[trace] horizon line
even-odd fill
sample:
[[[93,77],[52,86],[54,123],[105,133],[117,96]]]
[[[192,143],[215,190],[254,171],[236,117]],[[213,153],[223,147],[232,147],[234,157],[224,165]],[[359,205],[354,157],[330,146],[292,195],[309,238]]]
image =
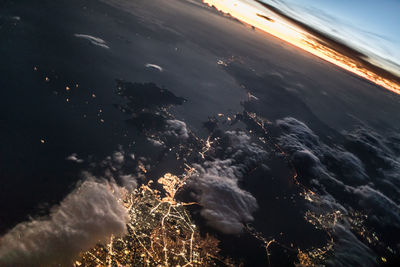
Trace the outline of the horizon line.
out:
[[[258,9],[254,6],[239,0],[202,0],[202,2],[222,13],[228,14],[242,22],[260,30],[297,47],[337,66],[361,77],[396,94],[400,95],[400,77],[390,71],[368,61],[363,53],[345,44],[290,16],[279,9],[258,0],[253,0],[255,5],[260,5]],[[274,18],[265,13],[266,9],[273,14]]]

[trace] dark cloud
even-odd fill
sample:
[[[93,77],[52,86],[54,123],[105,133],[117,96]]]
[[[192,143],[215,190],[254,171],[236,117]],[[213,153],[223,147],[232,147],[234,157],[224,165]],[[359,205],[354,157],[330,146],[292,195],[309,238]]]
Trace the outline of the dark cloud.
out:
[[[123,164],[125,160],[125,156],[123,152],[121,151],[117,151],[113,153],[112,158],[113,162],[115,162],[117,164]]]
[[[389,225],[394,226],[400,229],[400,206],[394,202],[382,193],[367,185],[358,187],[353,190],[354,195],[358,198],[358,203],[364,210],[373,212],[367,212],[371,214],[372,220],[381,225]]]
[[[319,139],[312,131],[308,126],[294,118],[288,117],[277,121],[277,125],[282,129],[285,134],[281,139],[281,143],[284,145],[285,149],[291,152],[298,151],[304,149],[308,149],[317,152],[320,145]]]
[[[334,249],[335,257],[328,258],[324,265],[328,266],[368,266],[376,266],[376,256],[371,249],[370,249],[364,244],[350,231],[348,226],[346,225],[337,224],[334,228],[333,233],[335,237],[335,242]]]
[[[360,211],[367,216],[364,224],[375,229],[384,229],[388,227],[395,231],[400,231],[400,207],[396,202],[400,198],[399,183],[399,175],[400,171],[399,156],[395,146],[391,143],[396,137],[387,138],[365,127],[357,129],[351,132],[344,132],[344,144],[334,144],[328,145],[320,140],[318,136],[303,123],[293,118],[285,118],[276,122],[283,132],[278,139],[280,144],[289,155],[299,174],[299,179],[317,192],[318,196],[310,204],[310,209],[318,213],[331,212],[339,209],[345,216],[340,227],[332,227],[332,233],[335,238],[335,257],[327,262],[331,266],[340,266],[357,265],[372,266],[376,264],[372,250],[363,244],[353,233],[346,216],[353,216],[349,213],[356,211]],[[382,237],[395,249],[398,241],[384,231],[380,231]]]
[[[279,142],[282,147],[291,154],[294,163],[300,172],[311,178],[318,176],[324,173],[323,177],[327,177],[339,184],[357,185],[367,184],[369,178],[366,173],[364,165],[359,158],[339,145],[329,146],[322,142],[314,133],[310,128],[303,123],[293,118],[286,118],[277,121],[277,125],[282,129],[283,135],[279,138]]]
[[[377,133],[370,129],[364,127],[360,128],[346,134],[346,147],[359,157],[363,161],[373,180],[374,186],[398,203],[400,200],[400,163],[399,140],[398,135],[392,135],[388,138]]]
[[[126,189],[130,191],[134,190],[137,186],[138,175],[130,172],[125,171],[127,165],[132,164],[132,163],[136,164],[134,154],[128,154],[120,147],[118,151],[114,151],[112,155],[107,157],[98,164],[92,164],[93,169],[98,169],[95,171],[98,177],[101,177],[110,181],[116,181]]]

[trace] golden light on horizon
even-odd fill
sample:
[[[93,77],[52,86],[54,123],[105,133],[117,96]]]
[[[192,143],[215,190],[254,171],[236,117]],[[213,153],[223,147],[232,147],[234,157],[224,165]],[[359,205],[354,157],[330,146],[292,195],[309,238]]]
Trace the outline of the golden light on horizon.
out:
[[[264,14],[262,8],[256,4],[250,4],[249,2],[236,0],[201,0],[206,4],[215,8],[219,11],[228,14],[237,19],[245,23],[261,30],[291,44],[342,68],[366,79],[391,91],[400,95],[400,84],[387,79],[372,71],[361,66],[356,60],[342,54],[316,41],[315,37],[301,28],[276,14],[271,19],[268,14]]]

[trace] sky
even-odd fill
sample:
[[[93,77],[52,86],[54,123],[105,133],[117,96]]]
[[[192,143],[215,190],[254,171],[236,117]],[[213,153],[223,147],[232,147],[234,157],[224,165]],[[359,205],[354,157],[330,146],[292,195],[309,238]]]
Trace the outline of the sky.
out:
[[[371,57],[373,62],[399,74],[400,74],[400,0],[298,0],[261,0],[264,2],[276,6],[290,15],[311,26],[327,33],[357,49]]]

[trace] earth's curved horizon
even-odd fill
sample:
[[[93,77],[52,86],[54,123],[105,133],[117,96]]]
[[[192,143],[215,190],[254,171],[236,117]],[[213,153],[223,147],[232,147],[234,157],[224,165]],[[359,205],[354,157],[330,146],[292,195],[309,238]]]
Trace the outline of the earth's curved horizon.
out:
[[[1,145],[0,150],[0,266],[133,266],[143,264],[154,266],[180,265],[257,266],[397,266],[400,256],[400,95],[383,84],[299,47],[264,32],[238,15],[227,15],[210,6],[222,1],[200,0],[44,0],[39,4],[26,0],[3,0],[0,5],[0,99]],[[357,68],[374,72],[379,77],[395,82],[364,61]],[[276,17],[257,14],[260,19],[270,21]],[[171,238],[173,246],[165,245],[166,237]],[[157,247],[158,237],[162,238],[164,246]]]

